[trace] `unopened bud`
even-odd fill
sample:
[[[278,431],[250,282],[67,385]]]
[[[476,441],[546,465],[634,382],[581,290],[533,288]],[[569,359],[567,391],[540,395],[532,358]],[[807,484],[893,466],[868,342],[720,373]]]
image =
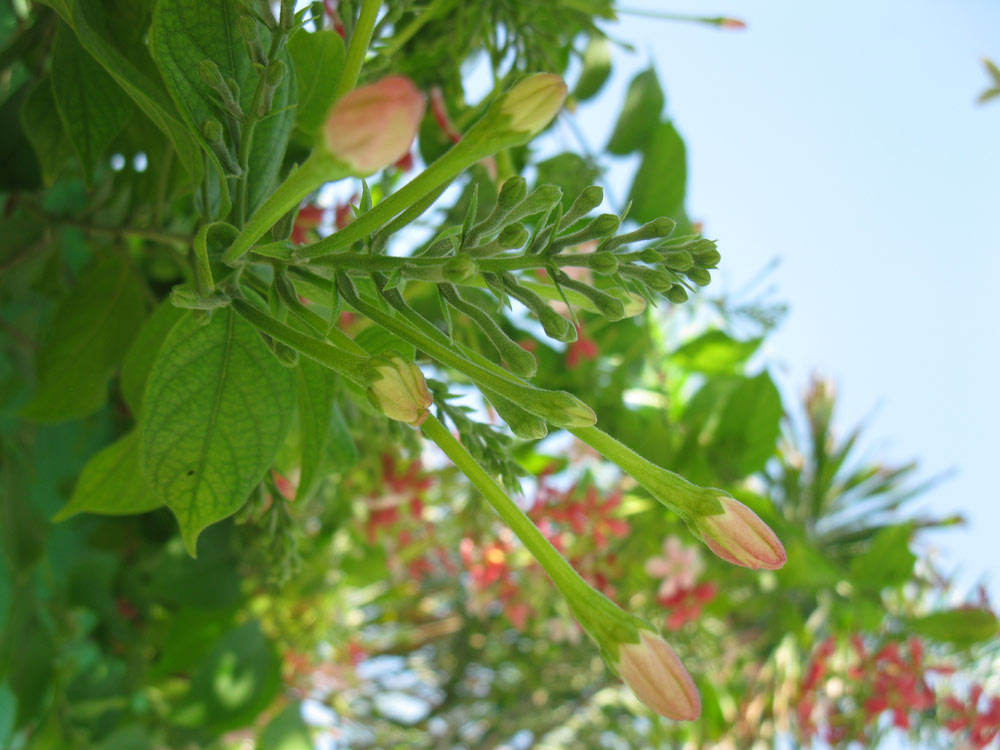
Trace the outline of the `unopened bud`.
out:
[[[280,60],[274,60],[268,66],[265,75],[265,85],[262,90],[262,94],[258,103],[258,116],[262,118],[267,116],[270,111],[275,93],[283,78],[285,73],[285,68],[284,63]]]
[[[603,201],[604,190],[599,186],[593,185],[587,187],[579,194],[570,208],[562,218],[559,225],[560,230],[567,228],[580,218],[586,215],[592,210],[600,206]]]
[[[502,230],[497,238],[497,242],[501,248],[506,250],[513,249],[517,249],[522,248],[529,236],[528,230],[522,224],[512,224],[507,226]]]
[[[442,278],[451,283],[460,284],[478,272],[478,267],[475,261],[467,255],[458,255],[445,261],[442,267]]]
[[[645,240],[668,237],[673,231],[677,223],[668,217],[660,217],[643,225],[638,229],[615,237],[609,238],[602,243],[600,249],[613,250],[624,245]]]
[[[551,242],[547,250],[550,254],[557,252],[562,248],[575,246],[592,240],[604,238],[614,233],[620,225],[620,218],[614,214],[602,214],[591,221],[583,228],[575,232],[558,237]]]
[[[675,304],[682,304],[688,300],[688,294],[685,288],[679,284],[673,284],[665,293],[666,298],[671,302]]]
[[[676,271],[683,272],[689,270],[693,264],[693,258],[691,254],[685,250],[672,250],[667,252],[663,256],[663,262],[666,267]]]
[[[716,555],[731,563],[756,570],[761,568],[772,570],[781,568],[786,561],[786,552],[781,542],[770,528],[746,505],[728,496],[721,495],[717,498],[724,511],[719,514],[695,516],[691,523],[693,529]]]
[[[537,313],[540,322],[546,334],[555,340],[568,343],[576,340],[577,336],[576,329],[569,321],[550,307],[546,306],[539,309]]]
[[[624,318],[631,318],[641,314],[646,310],[647,302],[645,298],[638,294],[629,292],[619,288],[609,288],[608,293],[623,303],[624,309]]]
[[[519,204],[513,209],[508,217],[509,221],[516,221],[529,216],[548,211],[562,199],[562,189],[555,185],[546,184],[537,187]]]
[[[539,73],[524,78],[503,95],[498,102],[500,113],[508,117],[507,128],[514,133],[524,134],[527,141],[545,129],[561,108],[567,94],[567,86],[560,76],[555,74]]]
[[[421,370],[414,364],[395,352],[388,352],[382,355],[370,358],[368,364],[370,371],[367,395],[372,404],[389,418],[415,426],[421,425],[428,415],[428,410],[433,400]]]
[[[692,254],[694,262],[699,266],[703,268],[715,268],[721,260],[721,255],[713,244],[712,246],[698,248]]]
[[[709,285],[711,281],[711,277],[710,272],[702,268],[693,267],[684,274],[694,283],[703,287]]]
[[[655,712],[669,719],[680,721],[690,721],[698,718],[701,712],[700,696],[690,675],[672,648],[661,636],[646,628],[638,628],[638,643],[624,643],[618,646],[617,658],[613,662],[614,668],[639,700]]]
[[[338,100],[329,113],[323,126],[323,142],[328,152],[335,158],[348,165],[357,176],[365,176],[397,161],[409,151],[424,113],[425,99],[408,78],[401,76],[388,76],[373,84],[356,88]]]
[[[226,85],[224,79],[220,70],[215,62],[209,59],[204,59],[198,63],[197,67],[198,73],[203,82],[210,87],[216,90]]]
[[[613,275],[619,270],[619,263],[618,259],[613,253],[602,251],[587,254],[585,257],[589,268],[596,273],[603,275]]]
[[[251,62],[262,67],[267,66],[267,57],[259,37],[256,21],[250,15],[240,15],[236,24],[237,31],[244,41]]]
[[[505,214],[514,208],[519,202],[523,200],[526,194],[526,180],[520,176],[515,176],[505,181],[499,193],[497,201],[498,207],[498,212]]]
[[[238,176],[242,174],[242,170],[232,152],[224,141],[224,129],[220,122],[213,118],[209,118],[202,124],[202,133],[208,145],[219,161],[227,174]]]
[[[639,257],[640,260],[646,263],[652,264],[656,264],[662,261],[662,256],[655,248],[646,248],[640,252]]]

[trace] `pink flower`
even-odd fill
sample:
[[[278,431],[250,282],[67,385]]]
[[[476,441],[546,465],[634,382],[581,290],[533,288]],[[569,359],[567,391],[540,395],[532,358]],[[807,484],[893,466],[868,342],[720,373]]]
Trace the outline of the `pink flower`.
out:
[[[661,715],[674,720],[694,720],[700,715],[701,709],[700,697],[692,678],[668,643],[658,634],[644,628],[639,630],[639,643],[621,644],[614,667],[631,690],[646,706]]]
[[[323,126],[323,141],[330,154],[348,165],[359,176],[368,175],[399,160],[408,153],[424,113],[425,99],[408,78],[401,76],[388,76],[375,83],[357,88],[347,93],[334,104]]]
[[[731,563],[756,570],[760,568],[775,570],[782,567],[786,560],[786,553],[782,544],[772,530],[746,505],[728,496],[718,496],[725,512],[719,514],[698,516],[694,521],[695,528],[707,546],[719,557]]]
[[[668,598],[659,598],[659,603],[670,611],[665,626],[670,630],[678,630],[686,623],[698,619],[704,606],[716,596],[717,590],[716,583],[707,582],[690,589],[681,589]]]
[[[684,545],[678,537],[672,536],[664,540],[662,557],[652,557],[646,561],[645,570],[651,577],[663,579],[658,590],[658,599],[668,599],[681,590],[692,589],[704,568],[704,564],[700,558],[697,549]]]

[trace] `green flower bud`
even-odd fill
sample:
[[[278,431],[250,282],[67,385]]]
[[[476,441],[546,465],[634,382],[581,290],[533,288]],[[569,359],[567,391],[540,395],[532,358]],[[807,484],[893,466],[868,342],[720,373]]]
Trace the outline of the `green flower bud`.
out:
[[[711,280],[710,272],[702,268],[695,267],[686,272],[686,276],[694,283],[702,287],[707,286]]]
[[[604,191],[600,186],[593,185],[587,187],[579,194],[570,208],[560,222],[559,229],[561,230],[570,226],[580,218],[586,215],[592,210],[600,206],[603,201]]]
[[[575,327],[564,317],[548,306],[544,306],[537,311],[537,315],[546,335],[558,341],[568,343],[576,340],[577,336]]]
[[[209,59],[205,59],[198,63],[197,68],[199,76],[206,85],[216,90],[226,85],[224,79],[220,70],[215,62]]]
[[[640,252],[639,259],[644,262],[650,264],[657,264],[662,261],[663,257],[658,251],[653,248],[646,248]]]
[[[666,298],[671,302],[675,304],[682,304],[688,300],[688,294],[685,288],[679,284],[673,284],[665,293]]]
[[[505,181],[499,193],[497,201],[498,213],[506,214],[525,198],[526,192],[526,180],[520,176],[514,176]]]
[[[619,266],[618,258],[611,252],[602,251],[588,254],[584,256],[590,269],[596,273],[603,275],[612,275],[618,272]]]
[[[610,288],[608,293],[621,301],[624,306],[624,318],[631,318],[640,315],[646,310],[647,304],[646,299],[639,294],[631,293],[619,288]]]
[[[227,174],[237,176],[241,175],[242,171],[235,157],[224,140],[224,129],[220,122],[213,118],[209,118],[202,124],[202,133],[208,145],[219,161]]]
[[[503,229],[498,236],[497,241],[500,247],[505,250],[518,249],[523,247],[529,236],[528,230],[522,224],[510,224]]]
[[[459,283],[463,282],[478,272],[478,266],[474,260],[466,255],[460,255],[447,259],[442,266],[441,272],[443,279],[451,283]]]
[[[716,248],[713,242],[712,246],[696,249],[692,254],[695,264],[703,268],[715,268],[721,260],[721,255]]]
[[[605,240],[599,249],[608,250],[614,250],[620,246],[644,240],[661,238],[669,236],[676,226],[676,222],[666,217],[661,217],[647,223],[636,230]]]
[[[419,426],[427,418],[429,406],[434,402],[421,370],[413,363],[391,351],[379,356],[371,357],[368,361],[368,385],[367,394],[371,403],[389,418],[407,423],[412,426]]]
[[[693,264],[693,259],[692,254],[685,250],[670,250],[663,255],[663,262],[666,267],[676,271],[683,272],[689,270]]]
[[[525,136],[525,142],[545,129],[562,107],[567,93],[567,86],[560,76],[555,74],[539,73],[524,78],[503,95],[494,106],[498,106],[499,113],[507,117],[507,128],[510,132]]]
[[[517,221],[525,217],[548,211],[562,199],[562,190],[558,186],[545,184],[537,187],[519,204],[513,209],[508,217],[508,221]]]

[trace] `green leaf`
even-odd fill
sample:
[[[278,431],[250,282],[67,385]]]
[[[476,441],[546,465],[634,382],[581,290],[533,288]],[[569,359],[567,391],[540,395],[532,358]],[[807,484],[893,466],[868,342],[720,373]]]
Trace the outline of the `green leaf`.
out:
[[[163,342],[170,331],[184,315],[185,311],[174,306],[168,300],[161,303],[144,322],[123,360],[120,381],[122,395],[134,415],[140,412],[142,398],[149,374],[156,356]]]
[[[332,105],[345,55],[344,43],[339,34],[332,30],[321,30],[314,32],[300,30],[288,40],[288,49],[294,66],[298,90],[298,104],[295,123],[302,140],[310,144]]]
[[[712,330],[684,344],[671,354],[671,362],[684,369],[709,375],[737,374],[745,363],[758,349],[763,339],[759,338],[742,341],[734,340],[721,330]]]
[[[66,137],[53,94],[50,78],[46,76],[37,83],[26,96],[21,108],[21,120],[24,131],[34,150],[42,169],[43,177],[47,185],[51,185],[65,161],[72,154],[72,149]]]
[[[908,620],[906,630],[939,642],[951,643],[960,648],[967,648],[976,644],[989,642],[1000,635],[1000,626],[994,613],[986,609],[969,607],[937,612]]]
[[[540,162],[537,166],[537,176],[536,185],[551,184],[558,185],[562,190],[562,206],[564,211],[568,210],[581,191],[593,184],[600,172],[594,165],[575,153],[565,152]]]
[[[346,421],[338,405],[334,403],[330,416],[327,445],[327,449],[330,462],[329,468],[335,471],[343,472],[357,464],[359,460],[358,450],[351,435]]]
[[[52,520],[60,521],[82,512],[88,512],[112,515],[138,514],[160,507],[164,502],[149,489],[140,471],[138,461],[138,434],[132,431],[93,456],[81,473],[70,501]]]
[[[217,157],[203,140],[202,129],[207,119],[223,119],[217,93],[202,80],[198,71],[198,64],[208,59],[217,65],[224,79],[234,79],[239,89],[239,101],[244,111],[250,110],[258,80],[257,71],[252,65],[236,27],[240,6],[239,0],[159,0],[154,9],[149,41],[151,51],[172,98],[221,175],[225,173]],[[285,74],[274,95],[271,114],[259,121],[254,131],[249,160],[249,210],[251,211],[269,195],[282,163],[286,144],[294,121],[295,75]],[[286,49],[277,56],[290,71],[292,65]],[[269,43],[268,31],[257,24],[265,49]],[[229,143],[234,153],[237,144]]]
[[[99,0],[46,0],[48,4],[58,12],[64,22],[74,29],[81,45],[102,66],[160,130],[169,137],[182,163],[194,182],[199,182],[203,172],[202,158],[197,142],[179,117],[155,71],[144,45],[129,49],[126,55],[109,36],[105,5]]]
[[[415,356],[415,347],[380,326],[372,325],[360,332],[355,338],[356,343],[366,350],[371,355],[378,355],[388,351],[394,351],[400,354],[407,360],[413,360]]]
[[[120,254],[109,252],[97,258],[86,268],[69,294],[58,306],[46,341],[39,356],[39,386],[33,398],[22,410],[22,416],[39,421],[56,421],[84,416],[98,410],[107,400],[107,381],[113,370],[121,361],[144,318],[144,295],[128,260]]]
[[[210,733],[217,734],[248,725],[271,703],[280,688],[280,661],[272,643],[263,635],[257,622],[251,621],[229,632],[208,655],[192,678],[189,694],[172,717],[173,722],[181,726],[196,727],[204,726]]]
[[[273,718],[260,734],[256,746],[257,750],[313,750],[314,746],[312,741],[310,729],[301,716],[301,705],[297,702],[289,705],[283,711]]]
[[[577,100],[584,101],[596,95],[605,84],[611,72],[611,46],[606,37],[599,35],[591,37],[582,57],[583,66],[573,94]]]
[[[745,379],[735,388],[722,409],[717,426],[708,447],[709,460],[723,479],[732,480],[742,478],[762,469],[776,449],[776,442],[780,432],[780,422],[783,412],[779,391],[766,371],[754,377]]]
[[[899,586],[910,580],[916,558],[908,547],[914,529],[910,523],[884,527],[875,536],[866,552],[856,557],[851,561],[850,572],[852,582],[860,589],[877,593],[886,587]]]
[[[42,187],[41,168],[22,126],[19,114],[28,89],[23,87],[0,105],[0,191],[35,190]]]
[[[630,218],[642,223],[664,216],[680,220],[684,215],[684,204],[687,170],[685,145],[672,123],[664,122],[656,126],[643,152],[643,158],[633,181],[629,197],[631,204]]]
[[[650,68],[634,77],[630,84],[622,112],[606,148],[609,153],[617,155],[624,155],[645,147],[652,135],[663,109],[665,98],[654,69]]]
[[[320,470],[325,453],[335,393],[335,376],[329,369],[309,359],[301,358],[296,372],[300,447],[300,474],[296,500],[306,500],[311,496],[320,478]]]
[[[140,464],[147,481],[176,515],[189,553],[195,556],[197,536],[207,526],[237,511],[263,476],[286,435],[294,403],[293,373],[275,360],[254,328],[228,308],[215,311],[208,324],[202,324],[200,316],[189,313],[174,327],[160,349],[149,376],[140,423]]]
[[[97,169],[108,147],[125,125],[132,109],[129,98],[106,72],[83,48],[70,28],[61,23],[55,37],[52,54],[52,93],[66,133],[82,163],[85,178],[88,183],[93,183]]]

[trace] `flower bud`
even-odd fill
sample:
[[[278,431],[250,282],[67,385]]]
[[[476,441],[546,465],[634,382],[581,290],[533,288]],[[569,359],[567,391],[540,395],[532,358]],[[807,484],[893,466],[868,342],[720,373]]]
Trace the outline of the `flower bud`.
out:
[[[786,552],[781,542],[770,528],[746,505],[728,496],[722,495],[717,497],[723,508],[723,513],[696,516],[691,524],[705,543],[717,556],[731,563],[756,570],[760,568],[772,570],[781,568],[786,560]]]
[[[684,274],[690,279],[690,280],[699,286],[707,286],[711,280],[710,272],[702,268],[693,267]]]
[[[368,361],[370,380],[367,395],[372,404],[389,418],[418,427],[426,418],[433,399],[420,369],[414,364],[395,352],[388,352],[380,356],[371,357]]]
[[[645,298],[638,294],[629,292],[618,288],[611,288],[607,290],[610,295],[616,297],[624,304],[624,318],[632,318],[645,312],[647,305]]]
[[[505,227],[498,236],[497,240],[499,247],[506,250],[522,248],[529,236],[528,230],[522,224],[512,224]]]
[[[636,697],[652,710],[669,719],[680,721],[692,721],[701,714],[701,701],[696,687],[690,675],[672,648],[660,635],[641,627],[638,631],[639,642],[620,644],[617,659],[612,665]]]
[[[682,304],[688,300],[688,294],[685,288],[679,284],[673,284],[665,293],[665,295],[669,301],[675,304]]]
[[[613,253],[604,251],[589,253],[586,257],[589,268],[596,273],[603,275],[612,275],[619,270],[619,263],[617,258]]]
[[[442,264],[441,270],[442,278],[450,283],[457,284],[461,283],[469,278],[478,272],[478,267],[475,261],[467,255],[463,254],[449,258]]]
[[[539,73],[524,78],[503,95],[499,101],[499,111],[510,118],[507,126],[510,131],[526,134],[528,140],[544,130],[560,110],[567,94],[567,86],[560,76],[555,74]]]
[[[691,253],[685,250],[668,250],[663,257],[664,266],[673,270],[683,272],[689,270],[692,266],[694,261]]]
[[[500,190],[497,201],[499,208],[499,212],[506,214],[525,198],[526,192],[526,182],[524,178],[520,176],[514,176],[505,181]]]
[[[330,111],[322,128],[323,144],[333,157],[348,165],[357,176],[365,176],[394,163],[408,153],[424,113],[425,99],[408,78],[401,76],[388,76],[375,83],[354,89],[339,99]]]
[[[695,250],[693,254],[694,261],[700,266],[704,268],[713,268],[717,266],[721,259],[721,255],[718,251],[713,243],[709,246],[704,246]]]

